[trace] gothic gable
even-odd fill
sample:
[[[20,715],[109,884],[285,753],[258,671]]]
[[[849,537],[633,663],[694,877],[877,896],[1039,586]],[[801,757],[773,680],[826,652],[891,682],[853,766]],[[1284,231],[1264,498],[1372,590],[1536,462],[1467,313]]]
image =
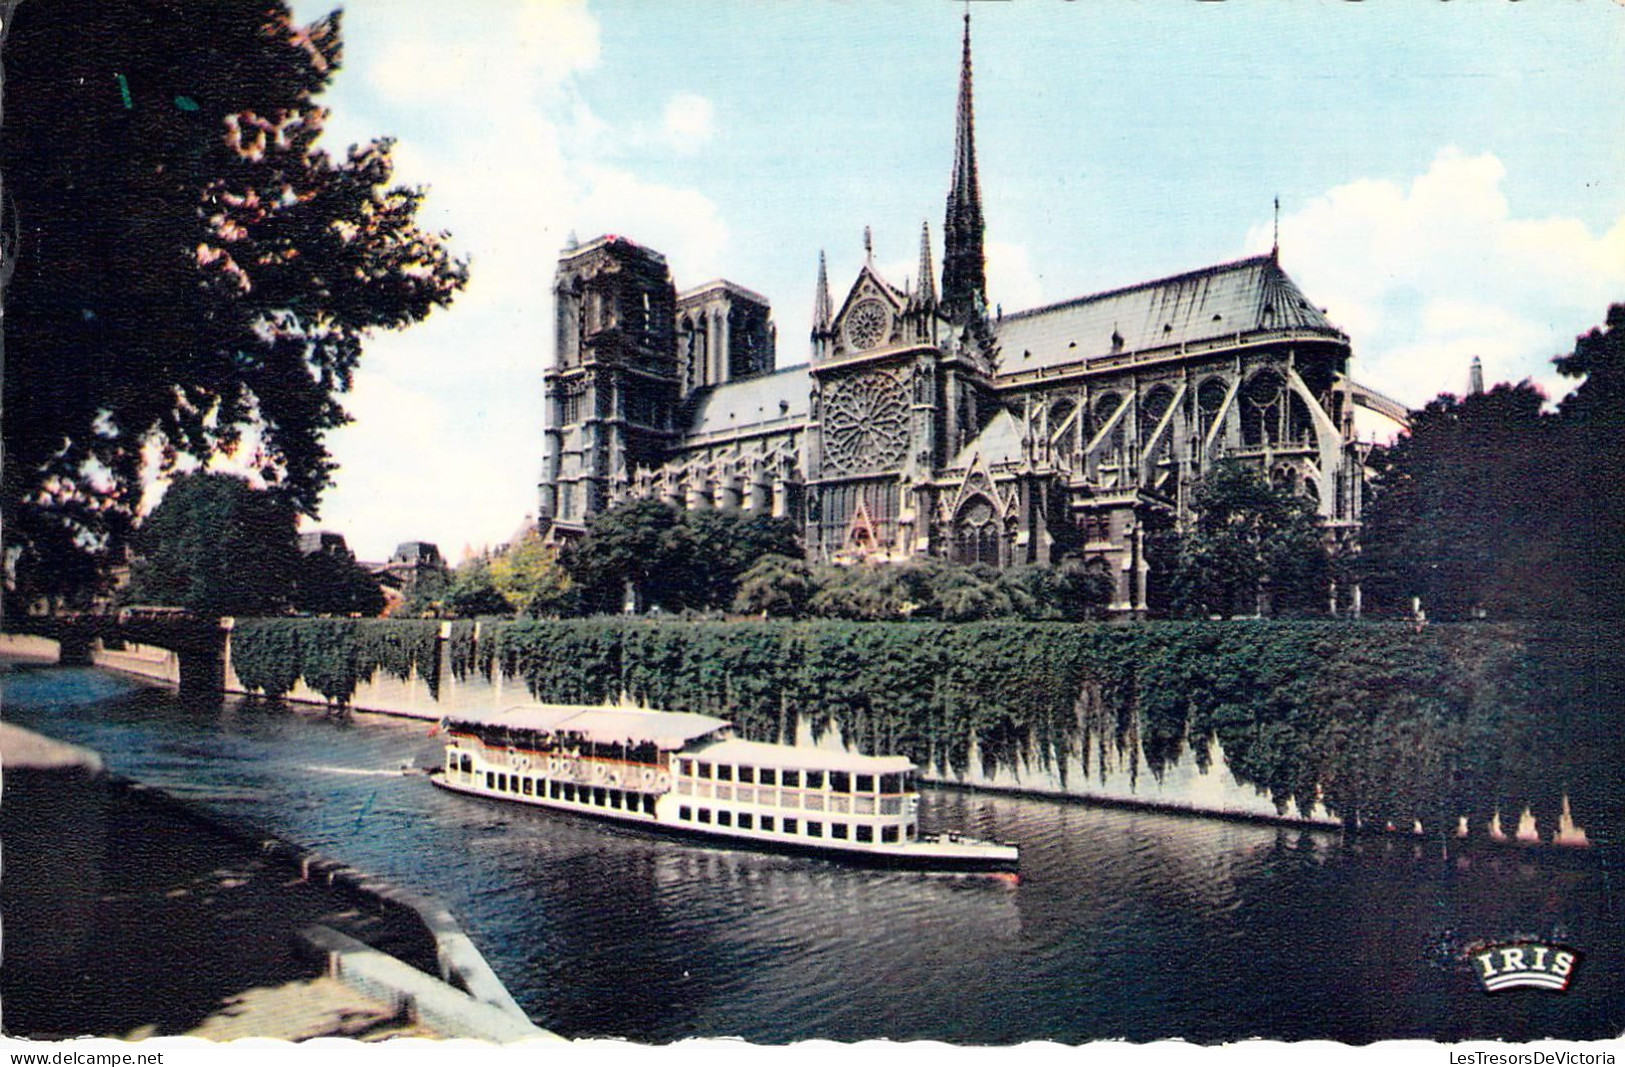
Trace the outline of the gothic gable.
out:
[[[903,314],[907,307],[907,296],[881,278],[870,265],[864,265],[833,322],[834,349],[836,354],[854,353],[886,347],[901,340],[903,335]]]

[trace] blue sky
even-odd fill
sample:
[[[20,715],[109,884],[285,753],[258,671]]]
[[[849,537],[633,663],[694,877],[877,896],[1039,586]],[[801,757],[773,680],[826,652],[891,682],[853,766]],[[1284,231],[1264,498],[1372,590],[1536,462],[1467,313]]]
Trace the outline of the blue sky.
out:
[[[1491,380],[1532,378],[1559,391],[1548,362],[1625,295],[1625,4],[1614,1],[1421,3],[1073,2],[973,3],[978,151],[988,235],[990,299],[1011,311],[1267,251],[1274,196],[1280,196],[1282,264],[1353,338],[1356,378],[1412,404],[1464,387],[1469,356],[1481,355]],[[401,539],[434,539],[449,556],[505,539],[533,507],[541,444],[541,371],[551,355],[551,275],[566,237],[618,232],[665,252],[681,289],[722,275],[767,295],[776,309],[780,366],[804,361],[818,251],[827,250],[837,301],[862,259],[862,228],[873,226],[877,262],[896,282],[914,272],[920,222],[930,222],[939,270],[963,5],[950,0],[612,3],[356,0],[345,7],[346,62],[328,95],[330,149],[384,134],[397,137],[398,178],[430,188],[424,219],[473,259],[473,282],[457,303],[410,330],[370,341],[350,404],[358,422],[330,438],[341,468],[318,525],[344,532],[363,558],[381,558]],[[297,16],[314,19],[333,5],[299,0]]]

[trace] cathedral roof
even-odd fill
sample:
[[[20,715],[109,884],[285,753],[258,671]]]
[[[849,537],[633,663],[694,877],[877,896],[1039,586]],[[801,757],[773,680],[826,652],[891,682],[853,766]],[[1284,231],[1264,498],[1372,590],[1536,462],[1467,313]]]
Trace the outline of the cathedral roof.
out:
[[[1020,461],[1023,457],[1022,430],[1008,410],[1001,407],[988,424],[977,437],[963,447],[953,462],[952,469],[968,468],[978,456],[988,467]]]
[[[757,425],[787,419],[805,422],[809,408],[810,379],[807,364],[800,364],[770,373],[728,382],[711,389],[699,398],[688,433],[694,435],[736,431]]]
[[[1306,329],[1341,338],[1342,334],[1302,293],[1273,256],[1267,254],[1006,316],[993,327],[1000,347],[1000,368],[1003,373],[1017,373],[1121,354],[1199,343],[1262,330]]]

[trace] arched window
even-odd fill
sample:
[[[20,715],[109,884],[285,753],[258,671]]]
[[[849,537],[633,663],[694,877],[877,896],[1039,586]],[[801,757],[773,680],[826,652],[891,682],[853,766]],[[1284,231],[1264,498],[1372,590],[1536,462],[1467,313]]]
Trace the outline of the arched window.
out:
[[[1285,381],[1279,373],[1270,368],[1257,373],[1245,383],[1241,391],[1243,444],[1250,448],[1281,445],[1286,439],[1288,406]]]
[[[977,495],[968,499],[960,508],[955,518],[952,543],[952,552],[955,562],[963,564],[985,563],[996,568],[999,564],[1000,525],[997,510],[986,496]]]
[[[1222,378],[1212,377],[1202,382],[1197,391],[1198,430],[1201,441],[1206,441],[1218,417],[1228,391],[1228,385]]]

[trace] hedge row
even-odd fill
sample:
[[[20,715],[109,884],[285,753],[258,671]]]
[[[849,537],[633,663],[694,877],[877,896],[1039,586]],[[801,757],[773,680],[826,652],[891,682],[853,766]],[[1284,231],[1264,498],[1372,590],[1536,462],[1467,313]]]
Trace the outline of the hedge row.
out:
[[[894,624],[825,621],[736,623],[595,619],[555,622],[489,623],[454,631],[448,658],[457,673],[494,670],[525,679],[537,700],[592,704],[628,697],[652,707],[725,715],[749,738],[790,741],[799,715],[820,732],[832,725],[865,750],[899,753],[946,773],[964,773],[975,753],[988,774],[1026,757],[1065,776],[1069,755],[1081,755],[1085,773],[1103,773],[1109,758],[1136,767],[1135,752],[1158,777],[1190,747],[1199,761],[1217,739],[1236,778],[1270,795],[1277,805],[1323,803],[1332,814],[1366,824],[1419,822],[1434,830],[1531,806],[1544,829],[1554,825],[1566,794],[1581,825],[1611,833],[1625,810],[1625,781],[1617,727],[1623,695],[1620,634],[1591,626],[1434,625],[1419,635],[1406,626],[1348,622],[1085,625],[1060,623]],[[253,623],[256,661],[273,684],[260,686],[238,669],[243,684],[285,693],[299,672],[322,693],[353,692],[354,675],[342,676],[343,639],[327,628],[357,627],[351,672],[367,664],[360,624],[306,619]]]

